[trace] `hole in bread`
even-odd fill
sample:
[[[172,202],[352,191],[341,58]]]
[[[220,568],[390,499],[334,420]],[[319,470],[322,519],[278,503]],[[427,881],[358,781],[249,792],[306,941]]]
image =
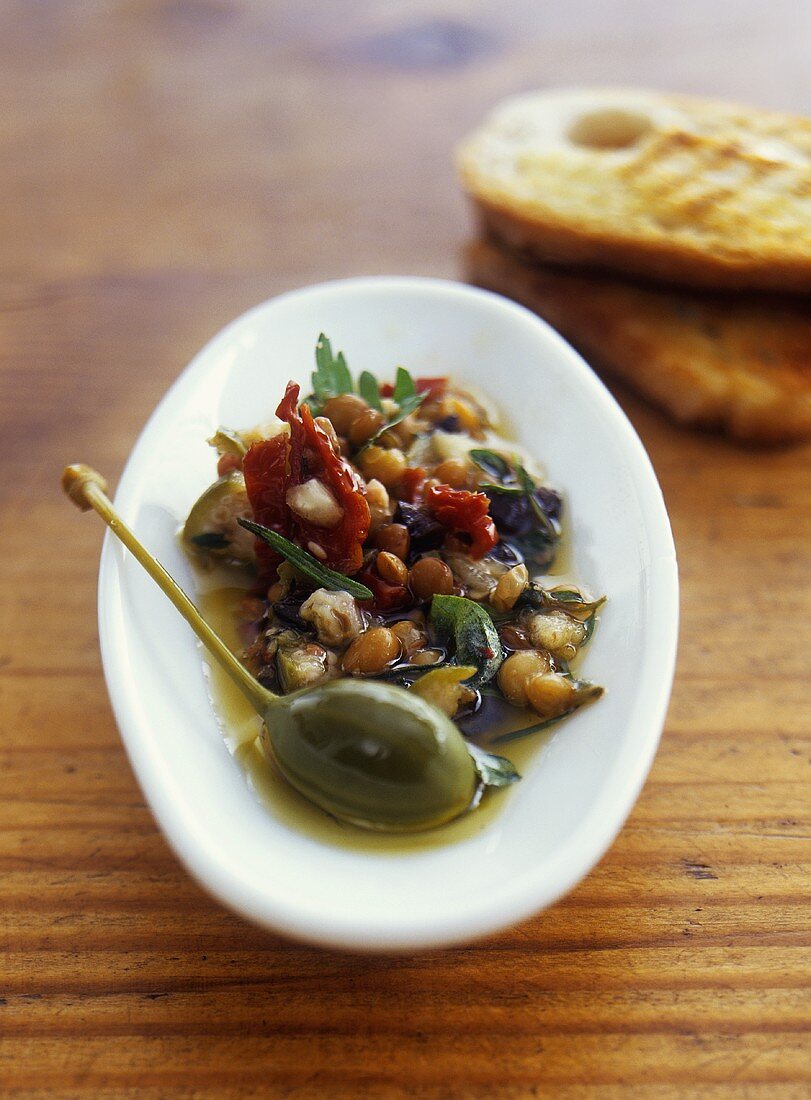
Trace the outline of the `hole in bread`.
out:
[[[617,149],[629,147],[637,142],[652,126],[651,120],[642,114],[619,108],[607,108],[582,115],[574,121],[568,132],[568,138],[574,144],[597,149]]]

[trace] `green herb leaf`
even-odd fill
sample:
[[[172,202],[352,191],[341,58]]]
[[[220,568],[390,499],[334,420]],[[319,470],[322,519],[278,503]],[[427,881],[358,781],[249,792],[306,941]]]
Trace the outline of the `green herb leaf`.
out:
[[[418,408],[428,394],[424,393],[415,393],[410,396],[404,397],[399,407],[398,412],[391,417],[386,424],[361,447],[360,451],[365,450],[369,446],[373,445],[386,431],[400,423],[409,415]]]
[[[566,717],[573,712],[575,708],[571,708],[557,716],[502,735],[494,739],[493,744],[505,744],[519,739],[532,734],[535,734],[547,729],[561,721]]]
[[[481,483],[478,488],[483,491],[490,491],[494,493],[505,495],[523,497],[525,494],[523,489],[518,487],[504,485],[496,483]]]
[[[358,389],[360,396],[373,408],[381,413],[383,409],[378,382],[374,376],[368,371],[364,371],[359,375]]]
[[[493,678],[502,662],[503,656],[500,640],[492,619],[481,605],[467,598],[447,595],[435,595],[432,600],[430,615],[430,623],[439,640],[453,651],[456,664],[476,666],[478,672],[468,681],[471,688],[477,688]]]
[[[562,587],[547,590],[536,583],[532,582],[522,594],[517,604],[522,607],[530,607],[541,610],[561,610],[574,617],[584,621],[589,617],[593,617],[606,601],[605,596],[593,601],[586,601],[579,591]]]
[[[353,382],[343,352],[334,355],[329,339],[321,332],[315,350],[316,368],[311,377],[314,395],[322,405],[330,399],[341,394],[353,392]]]
[[[416,395],[416,386],[409,372],[404,367],[398,367],[393,392],[393,399],[398,405],[402,405],[403,401]]]
[[[559,535],[558,529],[546,514],[535,495],[537,486],[522,464],[517,464],[516,469],[516,474],[527,498],[540,528],[551,539],[557,539]]]
[[[257,523],[238,517],[239,524],[266,542],[273,549],[303,573],[318,586],[333,591],[345,591],[357,599],[366,600],[374,598],[372,591],[364,585],[344,575],[325,566],[307,551],[278,533]]]
[[[604,694],[604,689],[588,680],[571,680],[575,693],[573,703],[567,710],[560,714],[527,727],[504,734],[494,739],[494,744],[505,744],[531,734],[537,733],[549,728],[562,720],[587,703],[597,699]]]
[[[467,747],[474,764],[475,770],[484,785],[490,787],[501,787],[510,785],[520,780],[521,776],[511,761],[505,757],[496,755],[485,751],[475,744],[468,742]]]
[[[473,462],[490,475],[502,479],[511,474],[510,465],[502,456],[492,450],[481,448],[473,448],[468,453]]]

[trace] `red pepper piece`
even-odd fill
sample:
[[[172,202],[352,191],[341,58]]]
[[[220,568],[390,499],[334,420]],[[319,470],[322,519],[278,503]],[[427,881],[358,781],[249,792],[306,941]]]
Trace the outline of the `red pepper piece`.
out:
[[[418,393],[426,393],[429,401],[443,396],[447,388],[448,381],[447,377],[423,377],[415,379],[415,388]]]
[[[398,487],[398,494],[399,498],[407,503],[413,503],[422,497],[422,485],[426,478],[427,474],[426,470],[421,467],[413,467],[405,470]]]
[[[463,535],[470,540],[468,551],[473,558],[480,559],[499,542],[495,525],[489,514],[489,500],[485,494],[455,489],[443,484],[429,486],[425,493],[425,507],[454,535]]]
[[[324,483],[344,512],[338,525],[332,528],[319,527],[296,516],[291,516],[295,540],[312,552],[311,542],[321,548],[326,556],[322,559],[328,566],[347,575],[356,574],[362,563],[362,547],[369,531],[370,515],[361,480],[350,465],[335,452],[328,436],[314,421],[308,405],[298,407],[299,385],[289,383],[284,397],[275,414],[290,425],[289,476],[286,488],[302,484],[315,476]]]
[[[357,575],[357,580],[366,585],[374,594],[374,601],[363,601],[362,606],[369,608],[373,604],[374,611],[385,612],[400,609],[413,602],[407,586],[392,584],[384,579],[368,564]]]

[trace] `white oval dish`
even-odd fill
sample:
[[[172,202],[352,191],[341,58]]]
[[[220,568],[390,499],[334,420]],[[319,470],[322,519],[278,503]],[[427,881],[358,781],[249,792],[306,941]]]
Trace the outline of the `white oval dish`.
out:
[[[319,331],[345,350],[353,373],[366,368],[384,379],[401,363],[415,375],[448,374],[487,393],[503,409],[518,438],[547,470],[549,483],[562,491],[574,531],[574,575],[590,590],[610,597],[586,657],[585,674],[608,689],[603,699],[568,719],[536,755],[499,813],[479,834],[454,844],[395,856],[333,847],[291,829],[255,800],[236,761],[230,756],[208,697],[199,648],[188,628],[162,594],[108,533],[103,549],[99,589],[100,640],[105,674],[117,721],[140,785],[165,836],[190,872],[218,899],[261,925],[310,942],[366,950],[414,949],[453,943],[493,932],[532,914],[570,890],[603,856],[633,806],[659,742],[672,682],[677,638],[678,582],[672,535],[658,484],[642,445],[618,405],[583,361],[552,329],[526,310],[496,295],[454,283],[421,278],[381,277],[327,283],[280,296],[255,308],[224,329],[201,351],[161,401],[136,444],[118,488],[116,503],[124,519],[188,591],[194,588],[190,566],[176,540],[177,527],[213,474],[212,452],[205,441],[218,424],[245,426],[269,418],[289,377],[307,384]]]

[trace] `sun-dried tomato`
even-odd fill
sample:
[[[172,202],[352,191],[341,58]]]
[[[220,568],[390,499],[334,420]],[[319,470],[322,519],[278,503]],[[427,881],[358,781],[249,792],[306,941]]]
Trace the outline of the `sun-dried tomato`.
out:
[[[495,525],[489,514],[489,500],[484,493],[455,489],[443,484],[429,486],[425,493],[425,506],[452,535],[462,536],[468,553],[475,559],[481,558],[497,544],[498,536]]]
[[[290,426],[290,432],[254,444],[246,453],[243,465],[247,492],[256,521],[295,541],[312,552],[314,544],[323,551],[325,563],[344,574],[354,574],[362,563],[362,547],[368,533],[370,516],[360,479],[350,465],[336,453],[328,436],[315,422],[307,406],[298,407],[299,386],[290,382],[275,414]],[[308,522],[291,511],[286,502],[288,489],[315,477],[320,479],[329,490],[343,511],[342,519],[335,527],[327,529]],[[258,539],[256,546],[260,578],[267,579],[281,559],[266,543]]]
[[[295,540],[313,553],[313,544],[323,550],[325,564],[347,575],[355,574],[362,564],[362,547],[369,530],[370,514],[360,478],[348,462],[335,452],[329,436],[316,424],[307,405],[298,406],[299,386],[290,382],[275,415],[290,425],[289,470],[287,488],[302,484],[312,478],[318,478],[331,492],[344,513],[340,522],[333,528],[320,527],[295,515],[291,517]]]
[[[290,535],[291,514],[286,504],[288,435],[281,434],[251,445],[244,457],[243,468],[247,493],[253,512],[255,521],[278,532],[286,537]],[[263,578],[270,575],[281,560],[280,556],[261,540],[255,541],[259,575]]]

